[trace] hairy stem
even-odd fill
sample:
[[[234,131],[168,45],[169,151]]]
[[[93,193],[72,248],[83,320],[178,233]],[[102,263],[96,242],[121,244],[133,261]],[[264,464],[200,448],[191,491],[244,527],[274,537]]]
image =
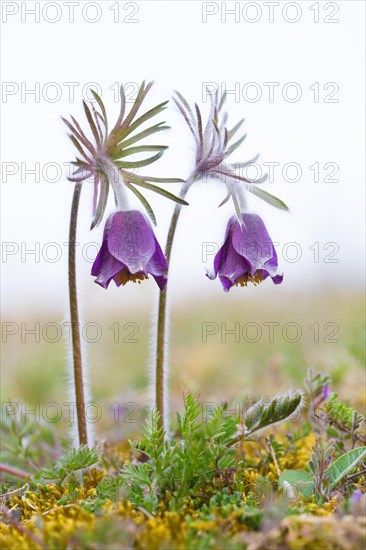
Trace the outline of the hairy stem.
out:
[[[159,295],[158,318],[156,353],[156,376],[155,385],[156,407],[159,414],[159,427],[164,427],[165,387],[165,382],[166,374],[165,370],[166,358],[166,349],[168,317],[167,306],[167,294],[168,282],[165,288]],[[170,260],[175,233],[181,210],[182,205],[177,203],[175,207],[169,228],[165,251],[165,255],[167,260],[168,266],[170,266]],[[181,190],[180,197],[184,198],[188,190],[195,178],[194,174],[186,181]]]
[[[74,190],[71,209],[69,232],[69,259],[68,257],[69,294],[72,342],[74,382],[75,389],[78,431],[80,445],[87,445],[87,429],[85,413],[84,385],[83,381],[82,359],[78,309],[76,277],[76,244],[77,222],[78,211],[82,184],[76,182]]]

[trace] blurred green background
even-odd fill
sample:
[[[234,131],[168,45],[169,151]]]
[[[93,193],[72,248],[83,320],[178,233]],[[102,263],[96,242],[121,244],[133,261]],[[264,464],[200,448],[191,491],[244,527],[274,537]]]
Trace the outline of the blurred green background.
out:
[[[269,300],[255,300],[255,294],[244,299],[241,289],[234,289],[238,294],[238,301],[227,301],[224,294],[214,302],[199,301],[176,304],[171,313],[169,386],[171,411],[182,410],[182,394],[188,390],[200,395],[203,402],[228,402],[232,408],[251,397],[272,396],[278,392],[301,386],[308,368],[330,373],[333,379],[332,389],[361,410],[365,404],[365,316],[363,295],[347,293],[297,295],[283,303],[273,292]],[[90,419],[100,417],[94,424],[95,438],[118,439],[138,430],[152,396],[150,375],[153,335],[149,326],[152,315],[150,309],[129,307],[120,313],[86,315],[83,324],[91,323],[85,333],[87,339],[97,341],[84,344],[89,373],[90,401],[98,403],[89,410]],[[23,413],[39,408],[41,418],[52,423],[61,410],[61,416],[55,424],[60,431],[66,431],[69,417],[67,403],[73,400],[71,385],[70,352],[67,327],[59,320],[51,319],[62,327],[62,337],[56,342],[45,341],[59,337],[48,316],[19,320],[18,333],[4,337],[4,324],[7,320],[3,318],[2,373],[1,397],[3,402],[18,401]],[[40,341],[36,343],[34,334],[25,334],[25,328],[33,328],[38,321]],[[272,340],[268,323],[276,323]]]

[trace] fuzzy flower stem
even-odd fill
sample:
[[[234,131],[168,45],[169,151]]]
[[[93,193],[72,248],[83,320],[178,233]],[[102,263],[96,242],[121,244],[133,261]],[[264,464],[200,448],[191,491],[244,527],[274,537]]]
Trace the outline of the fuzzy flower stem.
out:
[[[168,324],[167,297],[167,284],[164,290],[159,293],[158,318],[157,336],[156,351],[156,377],[155,384],[156,408],[159,414],[159,427],[164,427],[165,401],[165,390],[166,374],[165,370],[166,362],[166,342],[168,338],[168,332],[167,328]],[[174,210],[170,224],[166,244],[165,255],[169,267],[175,233],[181,210],[182,205],[177,203]],[[184,183],[180,194],[180,198],[184,199],[190,187],[197,177],[195,173]]]
[[[77,296],[76,273],[76,245],[77,219],[82,183],[78,182],[75,185],[72,202],[69,231],[69,252],[68,263],[69,285],[69,293],[70,311],[72,335],[73,362],[77,417],[79,441],[80,445],[87,445],[87,429],[85,413],[84,385],[83,380],[82,364],[81,345]]]
[[[241,212],[243,213],[247,211],[247,207],[246,192],[243,186],[238,185],[235,190],[240,208]]]

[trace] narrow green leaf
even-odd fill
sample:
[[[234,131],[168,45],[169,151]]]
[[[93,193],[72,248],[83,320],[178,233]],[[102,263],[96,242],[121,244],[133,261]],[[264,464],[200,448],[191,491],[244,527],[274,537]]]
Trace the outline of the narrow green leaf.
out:
[[[130,463],[128,464],[124,464],[120,475],[122,479],[129,483],[133,482],[137,483],[151,487],[152,480],[150,479],[150,475],[153,471],[153,467],[148,463],[139,463],[136,465]]]
[[[154,82],[150,82],[145,88],[145,81],[143,81],[139,89],[137,96],[133,105],[129,113],[124,121],[123,120],[122,126],[125,128],[129,127],[130,124],[136,115],[144,100],[153,83]]]
[[[70,114],[71,119],[73,122],[78,131],[82,137],[83,138],[82,143],[86,143],[87,148],[94,154],[95,150],[95,148],[88,138],[86,136],[81,127],[75,118],[71,115]]]
[[[254,163],[258,160],[259,156],[259,154],[256,155],[251,159],[247,161],[243,162],[239,162],[233,163],[231,165],[235,170],[244,168]]]
[[[244,420],[247,434],[251,434],[272,424],[277,423],[289,418],[301,405],[302,399],[302,394],[298,392],[294,393],[294,394],[290,392],[280,395],[268,402],[259,401],[250,407],[246,412]]]
[[[130,134],[139,126],[151,118],[155,116],[161,112],[165,109],[168,102],[169,101],[165,101],[145,113],[134,122],[132,123],[127,127],[123,126],[124,128],[124,134],[123,132],[124,137],[128,136]]]
[[[273,195],[253,185],[248,187],[248,191],[275,207],[284,210],[289,210],[288,206],[281,200]]]
[[[325,472],[324,476],[330,478],[330,488],[334,488],[344,477],[357,467],[358,464],[364,459],[366,459],[366,446],[362,446],[349,451],[343,455],[333,462]]]
[[[145,81],[143,81],[139,88],[136,98],[131,108],[129,113],[124,121],[122,122],[123,117],[122,106],[121,107],[121,114],[116,124],[123,124],[123,126],[127,127],[131,121],[132,121],[141,105],[146,94],[145,91]],[[121,90],[121,102],[125,101],[124,89],[122,85]]]
[[[217,120],[213,119],[213,122],[212,120],[217,136],[221,135],[220,134],[220,132]]]
[[[91,91],[93,95],[93,96],[97,102],[102,112],[103,117],[105,122],[107,121],[107,116],[105,107],[103,102],[101,98],[97,93],[96,91],[92,90]]]
[[[102,116],[93,103],[92,105],[92,109],[95,123],[98,131],[98,133],[100,140],[100,145],[103,141],[104,137],[102,129],[100,123],[100,119],[104,125],[104,120]]]
[[[268,174],[266,173],[261,177],[255,180],[256,179],[249,179],[248,177],[247,181],[251,184],[258,185],[264,183],[268,180]]]
[[[181,93],[177,91],[175,91],[175,93],[181,102],[189,113],[192,114],[192,112],[188,102],[187,101]]]
[[[86,154],[78,141],[73,135],[69,135],[69,137],[74,145],[82,156],[85,158],[88,163],[90,163],[90,160]]]
[[[109,135],[108,134],[108,127],[106,122],[103,117],[99,112],[100,111],[95,110],[95,115],[98,122],[99,122],[98,118],[99,119],[101,120],[104,126],[105,130],[105,136]],[[102,139],[102,135],[101,133],[101,137]]]
[[[90,171],[90,165],[84,161],[83,161],[77,157],[75,161],[71,161],[71,165],[72,164],[79,167],[78,170],[74,173],[77,173],[82,170],[85,169],[89,169]]]
[[[198,133],[201,147],[203,147],[203,136],[202,117],[198,106],[196,102],[195,105],[197,120]]]
[[[145,152],[152,151],[164,151],[169,148],[167,147],[169,146],[159,145],[143,145],[141,146],[131,147],[127,149],[120,149],[118,153],[117,152],[111,157],[116,159],[118,158],[122,158],[129,155]]]
[[[163,155],[164,151],[160,151],[155,155],[146,159],[145,159],[138,161],[130,161],[132,162],[124,161],[116,162],[116,165],[122,168],[138,168],[146,166],[153,163],[154,162],[159,159]]]
[[[145,181],[135,179],[132,183],[155,192],[177,203],[184,205],[188,205],[188,203],[184,200],[165,190],[155,185],[150,184]]]
[[[225,133],[224,142],[225,148],[227,147],[228,139],[228,131],[226,127],[225,127],[224,131]]]
[[[80,126],[78,130],[67,120],[65,118],[61,117],[64,123],[66,124],[69,129],[82,144],[83,145],[94,155],[95,149],[93,146],[83,133],[80,128]]]
[[[124,137],[123,138],[123,139],[119,141],[118,145],[123,147],[124,148],[128,147],[133,144],[139,141],[148,136],[160,131],[169,129],[172,127],[165,125],[164,126],[164,122],[161,122],[143,131],[128,139],[126,141]]]
[[[230,141],[235,134],[240,128],[244,122],[245,120],[246,119],[242,119],[229,131],[228,132],[228,141]]]
[[[130,190],[134,193],[143,205],[147,212],[153,224],[156,226],[157,222],[156,223],[156,218],[153,210],[146,198],[131,184],[127,182],[125,184],[128,188]]]
[[[93,90],[91,90],[93,96],[97,102],[102,112],[102,114],[100,114],[97,110],[96,112],[96,116],[100,118],[104,125],[105,129],[105,134],[107,137],[108,133],[108,122],[106,110],[103,102],[99,95]]]
[[[218,208],[222,207],[223,205],[227,203],[231,196],[232,195],[228,192],[226,196],[223,200],[219,205]]]
[[[157,105],[142,115],[131,124],[130,128],[134,128],[140,125],[148,120],[166,109],[169,102],[169,100],[167,100]]]
[[[198,143],[199,138],[197,134],[196,122],[194,118],[190,109],[186,112],[184,108],[176,98],[172,98],[175,104],[185,120],[189,128],[197,143]]]
[[[247,136],[247,134],[245,134],[238,140],[235,143],[228,147],[227,152],[227,156],[228,156],[234,152],[242,143],[246,138]]]
[[[98,147],[99,147],[101,143],[99,133],[89,108],[85,101],[86,100],[83,100],[83,104],[85,113],[91,129]]]
[[[166,183],[183,183],[186,181],[185,180],[178,178],[164,178],[152,177],[144,176],[144,180],[149,182]]]
[[[241,210],[239,202],[235,192],[231,193],[230,192],[231,197],[232,197],[236,213],[238,221],[241,227],[242,227],[243,223]]]
[[[100,175],[101,184],[101,188],[96,211],[90,229],[91,230],[98,226],[103,218],[106,208],[108,199],[109,189],[109,179],[104,175]]]
[[[221,96],[218,107],[218,111],[219,113],[222,108],[224,103],[225,103],[227,95],[227,93],[226,88],[224,92]]]
[[[120,88],[120,111],[119,116],[116,122],[115,128],[119,126],[122,123],[124,114],[125,113],[126,103],[124,89],[123,85],[121,85]]]

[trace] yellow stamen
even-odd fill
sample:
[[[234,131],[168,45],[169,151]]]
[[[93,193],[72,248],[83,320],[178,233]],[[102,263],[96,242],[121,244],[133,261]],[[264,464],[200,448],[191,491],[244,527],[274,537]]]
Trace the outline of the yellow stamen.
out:
[[[131,281],[134,283],[138,282],[139,285],[143,279],[148,279],[148,275],[146,275],[142,272],[141,271],[134,274],[130,273],[127,268],[123,268],[115,277],[115,281],[117,284],[121,284],[124,286],[127,282]]]
[[[248,282],[253,283],[255,287],[263,281],[262,276],[262,270],[258,270],[253,277],[248,273],[245,274],[236,278],[235,283],[236,286],[240,285],[242,287],[247,287]]]

